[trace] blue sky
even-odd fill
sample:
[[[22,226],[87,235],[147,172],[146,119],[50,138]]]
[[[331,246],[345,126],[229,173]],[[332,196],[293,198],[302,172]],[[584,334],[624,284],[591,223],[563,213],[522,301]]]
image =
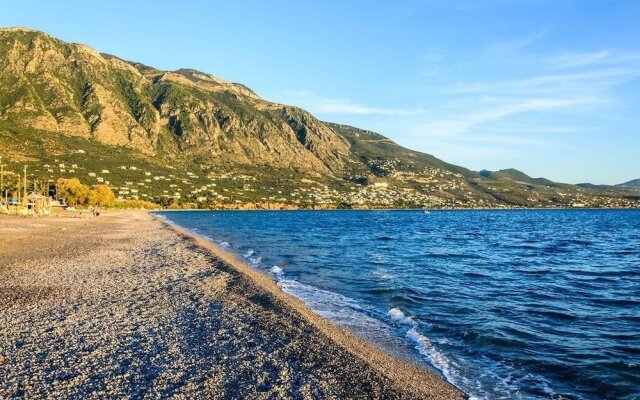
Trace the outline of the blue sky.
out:
[[[76,1],[1,1],[0,26],[25,26],[42,30],[67,41],[85,43],[101,51],[164,69],[194,68],[249,86],[266,99],[302,106],[321,119],[349,124],[383,133],[401,144],[475,170],[515,167],[529,174],[566,182],[618,183],[640,177],[640,0],[522,0],[302,1],[118,1],[98,2]]]

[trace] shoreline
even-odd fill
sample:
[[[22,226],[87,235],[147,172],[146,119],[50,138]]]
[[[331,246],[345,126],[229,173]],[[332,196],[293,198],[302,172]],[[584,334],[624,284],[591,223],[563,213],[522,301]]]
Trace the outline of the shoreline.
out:
[[[149,212],[153,217],[172,229],[178,234],[193,241],[198,245],[212,252],[225,263],[237,269],[240,273],[244,274],[272,295],[284,301],[330,339],[346,349],[352,354],[373,366],[381,373],[386,375],[403,386],[417,389],[418,393],[425,399],[430,398],[430,393],[423,393],[421,388],[425,379],[419,375],[427,375],[427,380],[439,379],[458,390],[454,385],[438,374],[385,352],[374,345],[312,311],[303,301],[283,291],[272,277],[265,273],[249,266],[241,257],[224,249],[214,242],[200,235],[169,221],[162,219],[153,212]],[[285,211],[320,211],[318,210],[281,210]],[[279,210],[259,210],[263,211],[281,211]]]
[[[541,207],[529,208],[524,207],[520,208],[431,208],[427,209],[417,208],[323,208],[315,209],[309,208],[287,209],[227,209],[223,208],[189,209],[168,209],[146,210],[150,213],[167,212],[200,212],[205,211],[228,212],[277,212],[281,211],[290,212],[345,212],[352,211],[356,212],[379,211],[400,211],[404,212],[435,211],[439,212],[478,211],[505,211],[509,212],[514,211],[585,211],[593,210],[606,211],[640,210],[640,208],[634,207],[613,207],[603,208],[581,207]]]
[[[110,211],[96,219],[53,218],[32,220],[28,225],[23,218],[0,216],[0,313],[0,354],[4,359],[0,369],[9,385],[0,385],[0,397],[18,394],[35,397],[119,397],[141,389],[148,395],[178,395],[223,398],[236,397],[271,398],[275,396],[310,398],[336,397],[351,398],[464,399],[465,395],[438,375],[390,355],[310,311],[303,302],[283,292],[271,277],[253,268],[210,241],[146,212]]]

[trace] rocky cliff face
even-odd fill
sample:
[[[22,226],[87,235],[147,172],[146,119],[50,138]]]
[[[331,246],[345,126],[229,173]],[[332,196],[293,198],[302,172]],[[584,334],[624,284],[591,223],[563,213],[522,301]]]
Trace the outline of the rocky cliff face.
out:
[[[148,82],[134,67],[117,59],[104,57],[94,50],[85,46],[68,44],[41,33],[22,29],[0,30],[0,80],[3,89],[0,95],[0,117],[17,125],[78,136],[92,137],[106,144],[131,146],[145,153],[153,153],[160,129],[158,114],[146,96]]]
[[[84,45],[66,43],[40,32],[18,28],[0,30],[0,120],[10,121],[13,125],[90,138],[109,145],[128,147],[149,155],[191,157],[205,164],[231,164],[264,165],[330,174],[340,173],[350,155],[348,142],[330,128],[303,110],[265,101],[247,88],[194,70],[162,71],[102,54]]]

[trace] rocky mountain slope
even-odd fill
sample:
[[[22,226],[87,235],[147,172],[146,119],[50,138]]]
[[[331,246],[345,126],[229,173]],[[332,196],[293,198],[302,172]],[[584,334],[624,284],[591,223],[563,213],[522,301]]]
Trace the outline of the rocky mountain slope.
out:
[[[109,183],[122,199],[147,199],[162,203],[176,202],[219,207],[425,207],[599,206],[635,206],[640,198],[639,192],[626,188],[596,190],[531,178],[516,170],[478,173],[445,162],[430,155],[405,149],[382,135],[352,127],[320,121],[308,112],[297,107],[265,101],[245,86],[194,70],[163,71],[99,52],[84,45],[67,43],[41,32],[19,28],[0,29],[0,154],[7,163],[9,190],[16,190],[19,184],[17,177],[25,162],[30,166],[30,182],[49,182],[61,177],[78,177],[86,183]]]
[[[139,64],[128,63],[113,56],[102,54],[84,45],[66,43],[40,32],[22,29],[0,29],[0,81],[2,88],[0,99],[0,118],[17,126],[89,138],[108,145],[123,146],[151,155],[195,157],[207,163],[264,164],[277,167],[298,168],[330,173],[340,171],[349,153],[348,143],[304,110],[264,101],[244,86],[226,82],[210,75],[191,70],[161,71]]]

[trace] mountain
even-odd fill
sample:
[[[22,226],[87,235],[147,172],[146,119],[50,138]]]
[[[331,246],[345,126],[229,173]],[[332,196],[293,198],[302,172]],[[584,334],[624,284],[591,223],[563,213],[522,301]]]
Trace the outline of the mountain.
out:
[[[505,169],[497,171],[493,171],[483,170],[479,172],[480,175],[490,179],[506,181],[511,181],[531,184],[538,185],[553,186],[551,187],[562,185],[544,178],[533,178],[518,170],[510,168],[512,169]]]
[[[353,127],[320,121],[302,108],[267,101],[242,84],[228,82],[209,74],[189,69],[164,71],[99,52],[85,45],[68,43],[41,32],[20,28],[0,29],[0,155],[6,163],[8,189],[13,192],[19,185],[18,175],[27,164],[32,184],[49,185],[59,177],[78,177],[87,184],[108,183],[122,199],[148,199],[162,204],[175,203],[212,207],[237,208],[433,207],[448,208],[475,207],[570,206],[577,203],[595,206],[633,206],[638,200],[621,189],[598,191],[555,183],[542,178],[532,178],[516,170],[474,172],[445,162],[433,156],[404,148],[382,135]]]
[[[640,179],[635,179],[630,181],[616,185],[617,187],[628,188],[640,188]]]
[[[0,98],[0,118],[15,125],[93,139],[107,145],[124,146],[146,154],[187,155],[210,163],[265,164],[276,167],[294,167],[328,173],[341,170],[349,153],[347,142],[302,109],[266,102],[242,85],[229,83],[210,75],[187,69],[171,72],[161,71],[136,63],[128,63],[116,57],[100,53],[86,46],[66,43],[39,32],[21,29],[0,30],[0,79],[5,95]]]

